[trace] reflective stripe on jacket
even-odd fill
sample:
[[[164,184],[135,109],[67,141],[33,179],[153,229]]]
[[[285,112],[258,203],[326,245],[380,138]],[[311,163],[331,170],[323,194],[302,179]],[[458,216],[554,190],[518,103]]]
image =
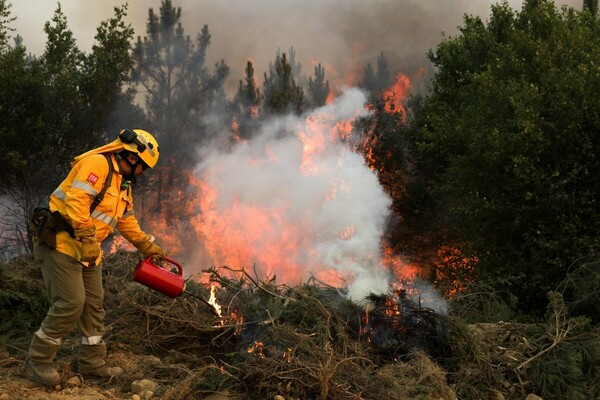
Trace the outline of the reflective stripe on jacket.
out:
[[[67,177],[50,196],[50,209],[61,213],[66,220],[75,230],[89,228],[92,223],[96,228],[96,237],[99,242],[103,241],[116,228],[123,237],[135,245],[149,238],[140,228],[138,222],[133,213],[133,199],[130,185],[125,189],[121,191],[121,185],[123,178],[119,171],[114,154],[109,155],[113,166],[113,171],[112,181],[103,198],[90,216],[90,205],[101,190],[108,175],[109,167],[106,158],[101,154],[93,154],[83,158],[72,168]],[[57,234],[57,245],[56,250],[80,260],[82,255],[82,244],[64,231]],[[96,261],[98,265],[102,256],[102,252]]]

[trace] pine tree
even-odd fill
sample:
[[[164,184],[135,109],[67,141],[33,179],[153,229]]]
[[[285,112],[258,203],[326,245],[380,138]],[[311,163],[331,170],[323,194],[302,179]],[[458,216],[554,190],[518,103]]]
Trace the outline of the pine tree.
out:
[[[588,10],[593,16],[597,16],[598,12],[598,0],[584,0],[583,4],[583,8],[584,10]]]
[[[390,87],[393,82],[393,78],[388,66],[388,62],[382,51],[377,59],[377,70],[375,71],[370,63],[365,68],[363,80],[359,84],[359,86],[367,90],[375,96],[379,96],[384,90]]]
[[[243,140],[252,137],[254,124],[257,120],[259,115],[260,95],[260,91],[256,85],[254,77],[254,67],[252,61],[248,60],[245,71],[246,74],[244,79],[239,81],[239,85],[237,93],[233,102],[233,111],[236,121],[239,138]]]
[[[208,116],[223,114],[214,112],[225,108],[224,82],[229,73],[229,67],[222,60],[215,64],[212,74],[207,66],[206,53],[212,38],[208,26],[204,25],[194,41],[185,33],[181,21],[182,9],[173,7],[171,0],[162,0],[158,15],[149,8],[146,37],[138,37],[133,54],[135,64],[132,79],[135,89],[141,87],[144,91],[145,111],[150,123],[147,129],[156,136],[161,148],[161,162],[152,177],[145,182],[152,196],[145,196],[147,207],[154,215],[162,215],[170,223],[181,221],[181,226],[185,226],[186,216],[181,214],[186,198],[178,195],[189,189],[188,175],[181,171],[186,168],[192,168],[198,160],[197,147],[212,138],[214,132],[220,132],[222,121],[216,122],[212,131]]]
[[[363,81],[359,82],[359,86],[364,89],[365,89],[370,92],[372,92],[375,88],[376,84],[376,80],[374,71],[372,66],[369,62],[366,67],[365,66]]]
[[[147,25],[147,37],[138,37],[133,55],[136,64],[132,80],[145,90],[145,109],[152,123],[152,129],[161,139],[161,145],[163,152],[179,159],[193,160],[194,146],[206,138],[208,129],[202,124],[203,117],[208,113],[216,98],[216,93],[222,93],[224,81],[230,70],[223,61],[216,65],[214,73],[209,73],[206,64],[206,52],[211,42],[211,35],[207,25],[204,26],[194,42],[185,34],[181,22],[182,8],[173,8],[171,0],[162,0],[158,15],[150,7]]]
[[[8,45],[9,32],[15,30],[9,27],[9,23],[15,20],[17,17],[12,17],[10,12],[11,4],[4,0],[0,0],[0,52],[5,51]]]
[[[293,75],[292,65],[288,61],[286,54],[284,53],[280,56],[278,54],[272,68],[269,73],[269,77],[265,72],[264,90],[264,105],[266,110],[276,114],[282,114],[288,112],[292,112],[299,114],[303,112],[306,105],[303,89],[299,86],[297,86]]]
[[[301,63],[297,63],[296,60],[296,51],[294,47],[292,47],[294,46],[290,47],[288,51],[289,57],[289,62],[291,66],[292,70],[292,74],[297,80],[300,76],[301,78],[302,71],[302,67]]]
[[[310,76],[308,82],[308,87],[310,95],[312,99],[312,106],[319,107],[325,105],[328,95],[329,97],[330,89],[329,81],[325,79],[325,71],[320,62],[315,68],[315,77],[314,81]]]

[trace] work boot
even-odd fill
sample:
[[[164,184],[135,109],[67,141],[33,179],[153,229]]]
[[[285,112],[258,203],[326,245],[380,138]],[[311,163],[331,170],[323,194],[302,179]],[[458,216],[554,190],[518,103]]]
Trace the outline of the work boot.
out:
[[[40,329],[34,333],[32,339],[25,362],[25,368],[32,372],[33,379],[39,383],[46,385],[56,385],[60,383],[60,375],[51,365],[60,346],[61,340],[49,337]]]
[[[27,358],[25,362],[26,367],[32,374],[35,381],[42,384],[46,385],[50,385],[54,386],[60,383],[60,375],[52,365],[53,364],[39,363],[34,362]]]
[[[83,375],[95,377],[108,378],[118,377],[123,374],[124,370],[120,367],[108,367],[105,365],[93,368],[79,368],[79,372]]]
[[[82,344],[79,349],[78,360],[78,370],[83,375],[105,378],[110,378],[119,376],[125,371],[120,367],[107,367],[104,360],[105,360],[107,353],[105,341],[101,341],[100,343],[92,345]],[[97,364],[103,364],[100,366]]]

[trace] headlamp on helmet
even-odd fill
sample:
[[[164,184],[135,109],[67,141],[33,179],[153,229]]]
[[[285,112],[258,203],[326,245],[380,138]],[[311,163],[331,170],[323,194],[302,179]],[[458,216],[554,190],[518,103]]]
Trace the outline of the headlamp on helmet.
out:
[[[131,130],[129,129],[124,129],[119,133],[118,137],[122,143],[125,150],[135,153],[148,167],[153,168],[157,163],[159,156],[159,148],[158,143],[152,135],[144,130],[138,129]]]

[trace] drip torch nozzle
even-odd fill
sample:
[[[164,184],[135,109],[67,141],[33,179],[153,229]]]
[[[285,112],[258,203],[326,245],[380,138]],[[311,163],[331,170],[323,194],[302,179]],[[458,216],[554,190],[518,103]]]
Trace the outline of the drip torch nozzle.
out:
[[[152,261],[152,256],[150,256],[139,262],[134,271],[133,280],[157,291],[173,298],[179,297],[184,293],[194,297],[210,307],[213,314],[218,317],[221,316],[218,309],[212,304],[201,296],[195,294],[186,290],[186,283],[183,277],[183,269],[181,265],[171,258],[165,257],[165,261],[177,267],[178,272],[174,273],[169,269],[156,265]]]
[[[214,306],[201,296],[193,293],[187,290],[186,289],[183,293],[191,296],[199,300],[203,303],[209,306],[212,312],[216,317],[220,317],[219,313],[217,311]]]

